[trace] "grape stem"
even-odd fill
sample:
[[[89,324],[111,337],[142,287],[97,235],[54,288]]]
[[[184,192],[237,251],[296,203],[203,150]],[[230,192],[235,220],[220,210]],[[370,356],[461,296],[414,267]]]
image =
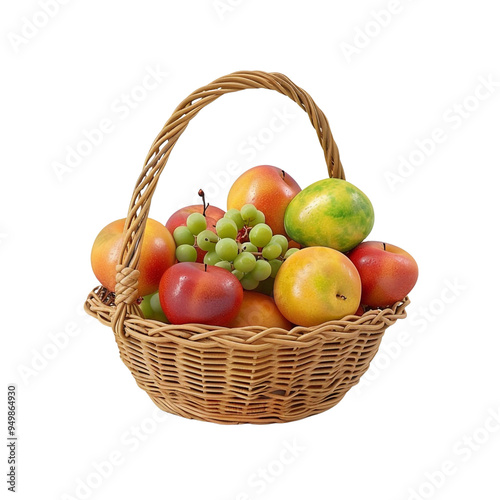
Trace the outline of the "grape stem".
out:
[[[203,203],[203,208],[204,206],[203,212],[203,216],[206,216],[206,211],[208,208],[210,204],[209,203],[207,204],[205,200],[205,194],[203,190],[204,189],[199,189],[198,194],[202,199]]]
[[[240,243],[246,242],[248,235],[251,229],[251,228],[245,225],[241,230],[240,229],[236,238],[236,241]]]
[[[262,252],[248,252],[250,253],[256,257],[262,257]],[[274,260],[280,260],[284,261],[285,260],[284,257],[280,256],[279,256]]]

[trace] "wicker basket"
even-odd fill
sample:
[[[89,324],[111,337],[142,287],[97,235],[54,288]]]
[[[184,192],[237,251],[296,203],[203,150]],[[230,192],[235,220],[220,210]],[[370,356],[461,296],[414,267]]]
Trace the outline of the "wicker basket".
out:
[[[124,229],[125,238],[117,271],[116,294],[99,287],[92,291],[85,302],[85,311],[113,329],[122,360],[131,371],[137,383],[163,411],[189,418],[225,424],[289,422],[322,412],[336,405],[365,372],[377,351],[386,328],[406,316],[405,308],[409,303],[408,298],[383,310],[369,310],[361,316],[350,316],[309,328],[298,326],[289,331],[277,328],[250,327],[230,329],[197,324],[175,325],[144,319],[137,303],[137,269],[141,248],[141,242],[154,190],[173,147],[194,116],[205,106],[224,94],[246,89],[268,89],[278,91],[295,101],[308,115],[323,149],[330,177],[345,178],[336,144],[332,136],[327,119],[308,94],[282,74],[258,72],[237,72],[221,78],[191,94],[178,106],[153,143],[134,191]]]

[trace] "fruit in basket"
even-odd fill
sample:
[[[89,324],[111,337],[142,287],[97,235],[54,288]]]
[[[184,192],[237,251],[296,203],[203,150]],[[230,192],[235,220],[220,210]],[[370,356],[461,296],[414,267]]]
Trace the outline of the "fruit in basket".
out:
[[[186,226],[187,218],[193,213],[203,214],[204,206],[202,203],[197,205],[192,205],[184,207],[178,210],[170,216],[165,226],[172,232],[179,226]],[[221,209],[211,205],[209,205],[206,210],[207,226],[212,229],[214,228],[218,220],[224,216],[225,212]]]
[[[196,262],[198,257],[198,253],[196,248],[194,246],[186,244],[181,244],[176,249],[176,259],[180,262]]]
[[[154,219],[148,219],[145,228],[138,269],[140,273],[138,287],[139,296],[149,295],[157,291],[162,276],[166,269],[174,264],[176,247],[173,237],[166,227]],[[116,281],[116,268],[123,241],[123,232],[125,224],[125,219],[121,219],[111,223],[102,229],[95,240],[91,253],[91,263],[94,274],[101,284],[110,291],[115,291]]]
[[[259,285],[252,291],[267,295],[268,296],[273,297],[273,294],[275,278],[271,275],[269,278],[259,283]]]
[[[296,325],[311,326],[338,319],[356,312],[360,304],[361,294],[361,280],[354,264],[342,253],[328,247],[311,247],[297,251],[284,261],[275,279],[274,290],[274,299],[278,308],[285,318]]]
[[[194,240],[192,232],[187,227],[187,223],[188,217],[192,214],[203,214],[205,205],[203,204],[187,206],[178,210],[173,214],[171,215],[166,224],[167,229],[172,233],[178,245],[183,244],[189,244],[193,246],[194,242],[190,244],[191,238]],[[210,230],[214,231],[218,220],[224,216],[225,212],[219,208],[208,204],[205,211],[206,221],[206,227]],[[200,248],[196,247],[197,255],[196,261],[201,263],[206,252]],[[177,229],[186,227],[186,229]]]
[[[330,178],[315,182],[296,195],[287,207],[284,220],[286,232],[292,239],[305,246],[323,246],[332,248],[342,252],[350,250],[360,243],[370,232],[374,223],[374,213],[372,205],[367,196],[353,184],[341,179]]]
[[[147,319],[151,319],[168,323],[168,320],[163,310],[162,310],[159,298],[159,294],[157,291],[156,293],[145,296],[141,302],[140,307],[145,318]]]
[[[362,284],[362,303],[371,307],[382,307],[391,306],[395,303],[404,299],[413,288],[418,278],[418,267],[414,258],[406,251],[394,245],[376,241],[367,241],[360,244],[351,251],[347,255],[356,267],[360,275]]]
[[[223,268],[194,262],[184,262],[175,264],[166,271],[162,277],[159,288],[159,295],[161,307],[172,324],[197,323],[220,326],[228,326],[238,314],[243,300],[243,289],[241,284],[232,273]]]
[[[177,244],[176,257],[179,262],[195,262],[198,256],[197,251],[202,250],[205,254],[202,263],[231,271],[240,282],[245,290],[250,290],[258,288],[262,282],[275,277],[282,263],[291,252],[288,248],[289,240],[283,235],[273,235],[272,229],[265,222],[265,216],[253,204],[245,204],[241,210],[231,209],[215,224],[215,232],[207,227],[207,219],[200,213],[191,213],[186,220],[186,226],[179,226],[174,231],[174,238]],[[202,197],[204,192],[200,191]]]
[[[276,327],[288,330],[292,328],[292,324],[282,315],[272,298],[261,293],[250,291],[244,291],[242,304],[239,313],[229,326],[233,328],[251,326],[260,326],[268,328]]]
[[[301,189],[294,179],[283,170],[273,166],[263,165],[251,168],[236,179],[229,191],[227,202],[228,210],[232,209],[243,210],[244,205],[251,204],[258,208],[265,216],[266,222],[271,228],[274,234],[285,234],[284,221],[285,210],[292,199]]]
[[[362,316],[363,315],[365,311],[363,306],[361,303],[357,310],[354,314],[358,316]]]

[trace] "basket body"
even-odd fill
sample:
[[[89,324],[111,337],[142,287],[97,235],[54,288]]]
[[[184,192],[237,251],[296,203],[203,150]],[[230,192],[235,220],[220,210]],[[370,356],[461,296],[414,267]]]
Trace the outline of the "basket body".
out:
[[[191,120],[205,106],[225,94],[247,89],[264,89],[277,91],[293,100],[308,116],[323,149],[329,177],[345,179],[338,149],[325,116],[308,94],[282,74],[251,71],[227,75],[195,91],[181,102],[153,142],[134,190],[125,223],[123,244],[116,269],[116,289],[112,293],[101,287],[92,291],[85,302],[85,311],[113,329],[121,358],[141,388],[145,390],[159,408],[184,417],[219,423],[263,423],[292,421],[325,411],[337,404],[365,372],[377,351],[386,328],[406,315],[407,298],[389,308],[367,311],[361,316],[350,316],[309,328],[297,327],[290,331],[275,328],[267,329],[257,326],[242,328],[225,328],[202,325],[171,325],[143,318],[138,302],[138,267],[144,231],[153,194],[173,147]]]
[[[126,336],[115,335],[121,358],[141,388],[146,391],[157,406],[164,411],[185,417],[223,424],[289,422],[320,413],[336,405],[365,372],[377,351],[386,328],[405,315],[407,299],[390,309],[369,311],[360,317],[351,316],[339,321],[326,323],[314,330],[298,327],[289,332],[279,329],[266,329],[259,327],[240,329],[220,329],[198,325],[169,325],[132,315],[127,318],[125,325]],[[114,308],[114,295],[99,287],[88,296],[86,309],[104,324],[111,325]]]

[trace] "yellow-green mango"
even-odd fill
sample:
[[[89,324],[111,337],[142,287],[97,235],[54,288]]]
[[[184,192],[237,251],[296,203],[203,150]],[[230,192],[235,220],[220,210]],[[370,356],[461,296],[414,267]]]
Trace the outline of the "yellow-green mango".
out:
[[[367,237],[373,227],[374,221],[374,213],[372,204],[366,195],[354,185],[342,179],[329,178],[315,182],[298,193],[289,204],[285,212],[284,223],[286,231],[289,237],[304,246],[325,246],[344,252],[352,249]]]

